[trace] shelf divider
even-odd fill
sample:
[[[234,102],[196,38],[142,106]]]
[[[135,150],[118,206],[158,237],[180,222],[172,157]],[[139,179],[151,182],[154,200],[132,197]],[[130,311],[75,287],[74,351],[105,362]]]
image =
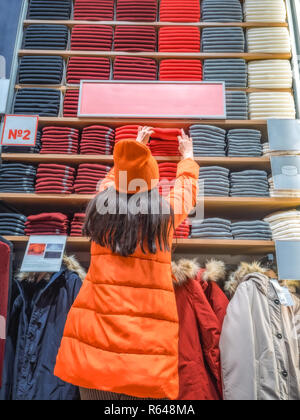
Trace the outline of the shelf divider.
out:
[[[276,251],[275,250],[275,245],[273,241],[265,241],[233,240],[212,240],[190,239],[174,239],[173,244],[173,251],[180,254],[191,253],[219,254],[245,255],[249,254],[260,255]],[[67,242],[67,252],[88,252],[90,248],[90,242],[88,238],[80,237],[68,237]],[[29,239],[29,236],[18,237],[20,236],[5,236],[6,239],[13,243],[16,251],[24,251]]]

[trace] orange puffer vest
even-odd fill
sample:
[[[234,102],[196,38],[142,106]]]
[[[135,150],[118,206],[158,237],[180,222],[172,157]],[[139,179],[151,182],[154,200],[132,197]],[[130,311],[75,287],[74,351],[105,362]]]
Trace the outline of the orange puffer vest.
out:
[[[176,399],[178,395],[178,319],[175,296],[172,283],[171,268],[171,252],[143,253],[139,247],[131,257],[124,257],[114,254],[108,249],[92,243],[91,250],[91,264],[86,278],[69,314],[57,359],[55,374],[63,380],[82,387],[125,394],[142,398],[163,398]],[[177,178],[185,179],[190,177],[193,186],[191,191],[195,205],[199,166],[193,161],[188,159],[181,162],[178,166]],[[175,186],[169,197],[171,204],[183,193],[183,189]],[[175,227],[187,216],[185,212],[175,216]],[[170,247],[172,244],[172,235],[170,235]],[[112,172],[110,179],[114,178]]]

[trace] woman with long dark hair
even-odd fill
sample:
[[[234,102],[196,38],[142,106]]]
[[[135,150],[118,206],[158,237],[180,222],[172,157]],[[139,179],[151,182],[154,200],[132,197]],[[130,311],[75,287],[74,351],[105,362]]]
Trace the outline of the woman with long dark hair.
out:
[[[176,182],[167,199],[160,196],[158,188],[159,172],[157,163],[147,145],[152,132],[150,127],[139,128],[137,140],[123,140],[116,144],[114,152],[114,166],[100,187],[100,191],[87,207],[84,232],[91,240],[91,264],[81,290],[69,313],[55,368],[55,375],[65,381],[81,387],[81,399],[109,399],[161,398],[176,399],[178,395],[178,317],[171,275],[171,250],[174,229],[184,220],[196,203],[199,166],[194,160],[192,141],[183,131],[179,139],[179,150],[183,158],[178,165]]]

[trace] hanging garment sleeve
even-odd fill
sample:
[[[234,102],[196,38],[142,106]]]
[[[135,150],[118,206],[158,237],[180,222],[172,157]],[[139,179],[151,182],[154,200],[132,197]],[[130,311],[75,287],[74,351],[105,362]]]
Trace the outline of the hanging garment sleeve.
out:
[[[250,283],[244,283],[239,286],[227,309],[227,314],[224,321],[220,342],[223,394],[225,400],[257,400],[256,372],[255,359],[255,338],[251,310],[252,290],[254,286]]]

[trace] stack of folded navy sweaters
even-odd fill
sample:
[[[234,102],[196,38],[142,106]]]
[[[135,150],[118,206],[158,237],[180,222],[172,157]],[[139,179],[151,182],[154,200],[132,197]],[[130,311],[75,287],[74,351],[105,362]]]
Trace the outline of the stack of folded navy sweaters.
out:
[[[18,82],[21,84],[60,85],[63,81],[64,67],[64,62],[62,57],[58,56],[24,56],[20,58],[19,67],[18,78]]]
[[[69,31],[67,26],[61,25],[45,25],[30,25],[26,28],[24,32],[23,43],[22,45],[23,49],[40,50],[66,50],[68,45],[69,37]]]
[[[34,193],[35,191],[36,168],[32,165],[20,163],[2,163],[0,166],[0,192],[23,193]]]
[[[21,114],[38,115],[44,117],[58,117],[59,115],[61,100],[61,95],[60,91],[54,89],[38,88],[23,88],[17,90],[13,109],[14,114]]]
[[[26,153],[24,154],[31,153],[39,153],[41,149],[42,145],[41,140],[42,135],[41,131],[38,131],[37,134],[36,138],[36,142],[34,146],[3,146],[2,148],[2,152],[5,153]]]
[[[0,213],[0,236],[25,236],[25,224],[27,219],[26,216],[22,215],[23,214],[4,212],[6,213]]]
[[[51,20],[51,19],[56,20],[66,20],[70,19],[71,15],[72,7],[72,0],[42,0],[44,1],[38,0],[30,0],[28,10],[27,17],[28,19]]]

